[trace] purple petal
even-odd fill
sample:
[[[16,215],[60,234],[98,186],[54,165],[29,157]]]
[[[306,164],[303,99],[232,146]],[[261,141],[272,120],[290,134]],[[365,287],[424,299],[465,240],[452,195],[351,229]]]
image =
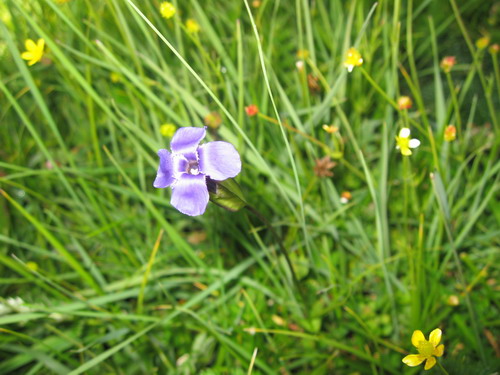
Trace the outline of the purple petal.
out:
[[[241,172],[241,162],[240,157],[233,145],[227,142],[219,141],[207,143],[199,147],[198,151],[199,155],[199,161],[200,171],[201,171],[212,179],[221,181],[230,178],[234,177]]]
[[[175,179],[179,179],[181,175],[182,174],[186,173],[187,163],[188,165],[188,160],[181,154],[175,154],[173,155],[172,156],[172,166],[173,172]]]
[[[196,216],[201,215],[204,213],[209,200],[209,195],[204,175],[202,174],[197,175],[183,174],[173,187],[173,190],[171,200],[171,204],[182,213],[191,216]]]
[[[200,141],[204,138],[206,133],[205,128],[193,127],[182,127],[177,130],[173,137],[170,145],[172,152],[182,154],[188,152],[195,152],[197,148]]]
[[[158,155],[160,158],[160,162],[156,177],[153,186],[156,188],[165,188],[172,184],[175,180],[173,176],[173,164],[172,157],[169,151],[165,149],[161,149],[158,151]]]

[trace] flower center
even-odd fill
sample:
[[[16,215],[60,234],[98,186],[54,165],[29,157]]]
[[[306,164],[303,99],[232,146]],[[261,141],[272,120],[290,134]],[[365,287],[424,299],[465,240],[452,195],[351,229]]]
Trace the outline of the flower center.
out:
[[[402,149],[408,149],[409,147],[409,138],[398,137],[397,142],[398,146]]]
[[[427,358],[431,356],[434,350],[434,346],[431,342],[427,341],[421,341],[418,346],[417,349],[419,353],[423,356]]]
[[[186,172],[189,174],[193,175],[197,175],[200,173],[199,168],[198,162],[196,161],[189,161],[187,164],[186,168]]]

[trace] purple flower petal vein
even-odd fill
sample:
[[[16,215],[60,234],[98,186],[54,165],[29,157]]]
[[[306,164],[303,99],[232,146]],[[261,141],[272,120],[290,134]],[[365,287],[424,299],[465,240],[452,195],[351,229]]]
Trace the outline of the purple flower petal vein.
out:
[[[172,139],[170,146],[172,153],[165,149],[159,149],[158,154],[160,161],[156,177],[153,184],[154,188],[165,188],[169,186],[173,189],[171,203],[177,210],[187,215],[196,216],[204,213],[209,200],[209,195],[206,183],[206,177],[219,181],[235,177],[241,170],[241,161],[238,153],[232,144],[221,141],[209,142],[199,146],[199,142],[206,136],[206,128],[184,127],[177,130]]]

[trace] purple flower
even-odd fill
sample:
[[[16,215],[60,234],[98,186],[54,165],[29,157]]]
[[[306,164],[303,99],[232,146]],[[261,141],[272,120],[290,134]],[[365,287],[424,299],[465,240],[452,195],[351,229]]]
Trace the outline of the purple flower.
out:
[[[171,204],[178,210],[186,215],[197,216],[204,213],[209,200],[209,195],[206,178],[219,181],[234,177],[241,171],[241,161],[238,153],[232,144],[222,141],[208,142],[199,146],[199,142],[206,136],[206,128],[188,127],[182,127],[177,130],[173,137],[170,145],[172,152],[162,148],[158,152],[160,162],[156,178],[153,185],[156,188],[172,187]]]

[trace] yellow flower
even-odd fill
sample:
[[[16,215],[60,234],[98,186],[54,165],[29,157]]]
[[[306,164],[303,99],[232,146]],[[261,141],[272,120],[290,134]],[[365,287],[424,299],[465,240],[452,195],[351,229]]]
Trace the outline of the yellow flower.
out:
[[[195,34],[199,32],[200,31],[200,27],[198,23],[193,19],[188,19],[186,22],[186,26],[188,33],[193,34]]]
[[[460,300],[459,300],[458,296],[454,295],[450,295],[447,300],[447,304],[451,306],[458,306],[460,304]]]
[[[336,133],[338,131],[338,127],[334,126],[335,125],[330,125],[324,124],[322,127],[324,131],[330,134]]]
[[[449,73],[453,67],[456,63],[456,59],[455,56],[447,56],[443,58],[440,64],[440,66],[443,70],[445,73]]]
[[[44,52],[45,43],[44,39],[39,38],[36,44],[32,39],[27,39],[25,42],[26,51],[21,54],[21,56],[24,60],[28,60],[28,64],[30,67],[42,59]]]
[[[172,137],[177,129],[175,125],[170,123],[167,123],[160,126],[160,133],[165,137]]]
[[[277,315],[272,315],[272,319],[275,324],[281,326],[282,326],[286,325],[286,321],[281,317]]]
[[[444,133],[444,137],[445,141],[450,142],[456,139],[456,127],[453,125],[448,125],[445,129]]]
[[[110,79],[113,83],[117,83],[120,82],[121,78],[120,74],[116,72],[111,72],[110,75]]]
[[[411,108],[413,103],[412,102],[411,98],[407,96],[402,96],[397,99],[398,108],[401,110],[405,109],[409,109]]]
[[[26,266],[29,270],[34,271],[36,272],[38,269],[38,264],[34,262],[30,261],[26,263]]]
[[[410,129],[408,128],[402,128],[400,131],[398,136],[396,136],[396,148],[400,150],[402,155],[407,156],[411,155],[412,153],[410,149],[415,148],[416,148],[420,145],[420,141],[417,139],[410,139]]]
[[[361,66],[363,62],[363,59],[360,53],[353,47],[347,51],[346,59],[344,62],[344,67],[346,67],[348,71],[348,72],[352,72],[353,68],[356,66]]]
[[[346,204],[352,199],[352,195],[349,191],[345,191],[341,193],[340,201],[342,204]]]
[[[55,2],[59,4],[63,4],[68,2],[71,0],[55,0]]]
[[[169,19],[172,18],[175,14],[176,13],[176,9],[172,3],[168,2],[162,2],[160,5],[160,12],[163,18]]]
[[[213,111],[215,112],[211,112],[204,117],[204,124],[213,129],[215,129],[219,128],[222,123],[222,119],[221,115],[217,112]]]
[[[302,59],[306,59],[308,58],[310,54],[308,50],[306,49],[299,49],[296,54],[297,58]]]
[[[6,25],[10,26],[11,24],[12,17],[10,12],[9,11],[6,6],[1,3],[0,4],[0,21],[1,21]]]
[[[492,44],[489,48],[489,52],[492,54],[497,54],[500,50],[500,45],[496,43],[494,44]]]
[[[483,49],[487,47],[489,45],[490,41],[490,37],[488,36],[484,36],[480,38],[476,41],[476,47],[479,49]]]
[[[418,350],[419,354],[412,354],[407,356],[402,359],[402,362],[411,367],[417,366],[426,360],[424,370],[430,370],[436,363],[436,358],[433,356],[442,357],[444,350],[444,344],[438,345],[441,339],[442,333],[441,329],[435,329],[430,333],[429,340],[426,340],[422,331],[418,330],[414,331],[411,339],[412,343]]]

